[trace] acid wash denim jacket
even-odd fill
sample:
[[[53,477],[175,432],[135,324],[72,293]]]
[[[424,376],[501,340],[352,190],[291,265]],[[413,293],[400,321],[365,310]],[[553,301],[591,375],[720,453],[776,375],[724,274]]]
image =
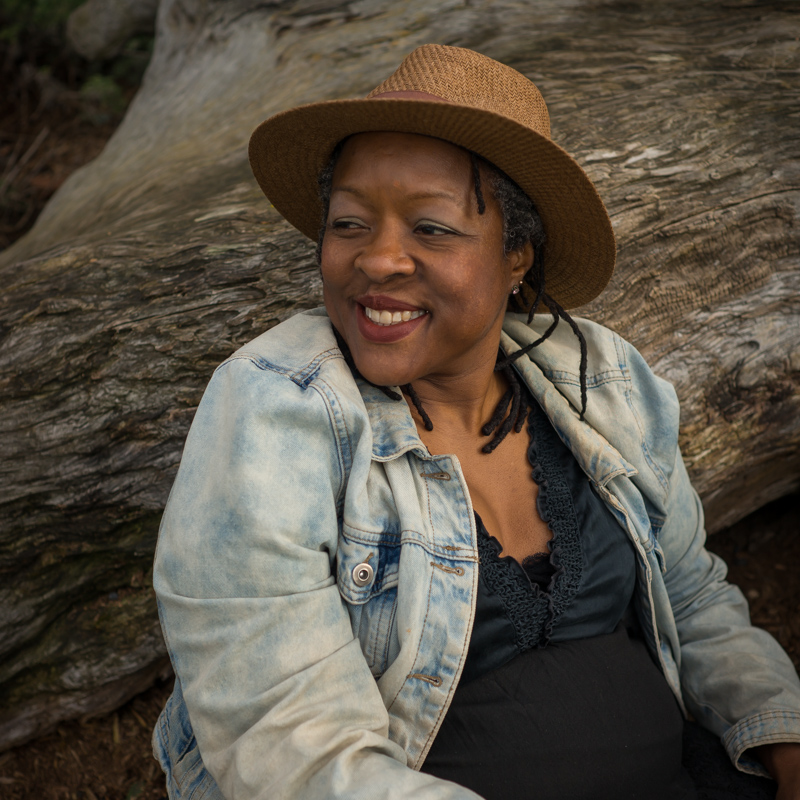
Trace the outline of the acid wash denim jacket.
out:
[[[352,377],[337,346],[326,313],[322,309],[297,315],[244,346],[216,370],[194,419],[160,530],[154,576],[163,629],[177,677],[176,689],[157,725],[153,746],[166,771],[170,798],[270,799],[476,798],[470,790],[419,772],[447,709],[463,669],[475,611],[478,569],[475,520],[464,476],[455,456],[431,456],[419,438],[407,405]],[[578,356],[574,335],[566,325],[514,365],[636,548],[638,614],[651,652],[683,709],[721,737],[733,762],[746,771],[764,771],[743,752],[757,744],[800,740],[800,683],[788,657],[769,634],[750,626],[747,605],[739,590],[725,581],[725,564],[704,549],[703,512],[677,449],[678,403],[672,386],[654,376],[635,349],[604,327],[579,319],[588,343],[588,404],[585,422],[579,420]],[[551,320],[544,315],[529,327],[521,316],[508,314],[500,346],[508,353],[536,339]]]

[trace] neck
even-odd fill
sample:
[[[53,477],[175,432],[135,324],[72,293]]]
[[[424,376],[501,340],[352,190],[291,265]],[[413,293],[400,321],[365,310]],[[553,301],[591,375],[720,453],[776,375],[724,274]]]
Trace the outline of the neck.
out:
[[[506,379],[498,372],[494,371],[495,360],[491,360],[455,377],[449,376],[429,376],[414,382],[413,387],[434,426],[434,438],[438,440],[453,436],[482,436],[481,428],[491,417],[508,386]],[[431,438],[430,432],[424,430],[423,422],[416,408],[407,398],[412,415],[424,441]]]

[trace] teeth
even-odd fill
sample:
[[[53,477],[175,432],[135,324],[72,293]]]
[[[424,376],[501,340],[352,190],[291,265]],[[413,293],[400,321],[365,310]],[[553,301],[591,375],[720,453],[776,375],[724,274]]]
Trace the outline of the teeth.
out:
[[[364,307],[366,316],[374,323],[383,326],[394,325],[417,318],[428,312],[422,310],[410,311],[406,310],[393,312],[386,310],[379,311],[368,307]]]

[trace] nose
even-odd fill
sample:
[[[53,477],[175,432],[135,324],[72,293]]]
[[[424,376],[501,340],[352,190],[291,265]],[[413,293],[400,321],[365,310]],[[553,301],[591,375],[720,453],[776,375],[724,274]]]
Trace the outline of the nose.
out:
[[[410,275],[415,271],[416,265],[413,257],[409,252],[407,247],[408,243],[400,225],[382,224],[374,229],[372,234],[362,248],[355,259],[354,266],[374,281],[380,283],[398,275]]]

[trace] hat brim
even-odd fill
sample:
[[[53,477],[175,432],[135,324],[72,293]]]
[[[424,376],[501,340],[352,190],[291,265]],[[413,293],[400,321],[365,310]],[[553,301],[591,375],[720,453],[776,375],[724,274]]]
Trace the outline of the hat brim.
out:
[[[419,134],[439,138],[479,154],[508,174],[531,197],[541,217],[547,237],[544,264],[547,292],[565,308],[574,308],[593,300],[609,282],[614,268],[616,251],[614,235],[607,211],[590,179],[574,159],[549,139],[511,119],[491,111],[452,103],[410,99],[358,99],[327,101],[298,107],[274,115],[259,125],[251,136],[249,148],[250,165],[262,190],[279,213],[314,242],[320,231],[322,208],[318,194],[317,178],[337,143],[355,133],[386,131]]]

